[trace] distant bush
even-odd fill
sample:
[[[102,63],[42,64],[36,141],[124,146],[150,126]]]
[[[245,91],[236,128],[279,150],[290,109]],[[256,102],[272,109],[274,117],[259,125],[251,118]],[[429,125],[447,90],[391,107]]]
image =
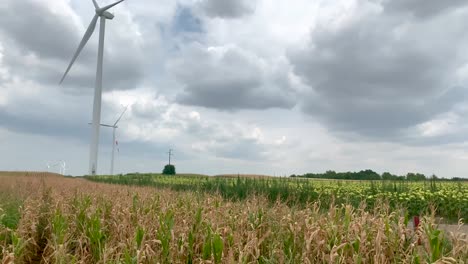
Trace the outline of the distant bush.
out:
[[[168,164],[167,166],[166,164],[163,170],[162,174],[167,175],[174,175],[176,174],[176,170],[174,165],[172,165]]]

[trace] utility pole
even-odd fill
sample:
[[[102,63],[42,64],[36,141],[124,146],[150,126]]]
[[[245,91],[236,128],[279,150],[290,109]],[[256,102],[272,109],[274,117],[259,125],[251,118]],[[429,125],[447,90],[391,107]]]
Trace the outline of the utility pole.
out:
[[[169,160],[169,165],[171,165],[171,157],[173,154],[172,155],[173,150],[171,148],[168,152]]]

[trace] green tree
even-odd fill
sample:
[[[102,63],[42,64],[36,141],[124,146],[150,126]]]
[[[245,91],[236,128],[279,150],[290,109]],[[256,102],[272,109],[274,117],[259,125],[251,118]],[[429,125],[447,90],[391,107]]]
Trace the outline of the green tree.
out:
[[[166,164],[163,170],[162,174],[167,175],[174,175],[176,174],[176,170],[174,165],[170,164],[167,165]]]
[[[406,177],[407,180],[412,181],[419,181],[426,180],[426,176],[424,174],[416,173],[408,173]]]
[[[397,177],[399,176],[393,175],[392,174],[388,172],[384,172],[382,175],[382,179],[385,180],[396,180],[400,179]]]

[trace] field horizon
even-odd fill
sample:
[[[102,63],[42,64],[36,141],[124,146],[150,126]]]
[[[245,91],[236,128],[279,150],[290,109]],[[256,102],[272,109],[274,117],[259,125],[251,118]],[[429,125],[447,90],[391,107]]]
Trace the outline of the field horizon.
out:
[[[181,176],[204,177],[237,178],[235,177],[250,178],[289,178],[292,176],[299,179],[327,180],[346,181],[373,181],[364,179],[360,180],[350,179],[344,179],[322,178],[309,178],[305,177],[308,173],[301,175],[297,175],[293,174],[289,175],[274,175],[260,174],[238,173],[209,174],[204,174],[189,172],[176,173],[176,175]],[[61,176],[82,177],[89,176],[87,175],[73,175],[61,174],[56,172],[42,171],[26,171],[18,170],[16,171],[0,171],[0,176],[2,175],[15,174],[19,175],[32,174],[48,174]],[[129,172],[131,173],[120,174],[116,174],[112,176],[127,175],[135,174],[146,175],[164,175],[160,172]],[[438,178],[437,181],[450,181],[454,180],[453,178]],[[455,177],[455,180],[461,181],[468,181],[468,178],[461,178]],[[105,174],[99,174],[95,176],[109,176],[111,175]],[[424,180],[430,180],[430,177],[429,177]]]

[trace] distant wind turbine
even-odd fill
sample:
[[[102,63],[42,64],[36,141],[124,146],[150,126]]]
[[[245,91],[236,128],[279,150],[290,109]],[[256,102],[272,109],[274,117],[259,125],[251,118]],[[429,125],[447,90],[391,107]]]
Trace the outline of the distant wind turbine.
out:
[[[128,106],[126,106],[124,110],[120,115],[113,125],[101,124],[99,125],[105,127],[113,128],[112,148],[112,153],[110,171],[110,175],[113,175],[114,165],[114,161],[115,147],[117,143],[116,140],[116,130],[118,127],[117,125],[127,110],[128,108]],[[91,124],[90,122],[89,124]]]
[[[48,162],[46,163],[47,171],[48,173],[50,169],[50,168],[55,165],[51,165],[50,162]]]
[[[59,168],[59,172],[57,173],[62,174],[62,168],[59,166],[61,165],[60,162],[57,162],[52,164],[49,162],[46,163],[47,168],[47,172],[51,172],[50,171],[51,168],[55,168],[57,167]]]
[[[66,172],[67,168],[66,163],[65,161],[61,161],[60,167],[61,173],[62,175],[66,175]]]
[[[95,175],[97,171],[98,145],[99,141],[99,134],[101,110],[102,84],[103,60],[104,46],[105,24],[106,19],[112,20],[115,16],[106,10],[110,9],[110,8],[124,1],[125,0],[121,0],[109,5],[103,7],[99,7],[96,0],[92,0],[95,7],[95,14],[80,43],[75,53],[60,82],[60,84],[62,83],[75,61],[95,30],[98,18],[100,18],[99,45],[95,87],[93,110],[92,131],[92,135],[90,147],[89,172],[90,175]]]

